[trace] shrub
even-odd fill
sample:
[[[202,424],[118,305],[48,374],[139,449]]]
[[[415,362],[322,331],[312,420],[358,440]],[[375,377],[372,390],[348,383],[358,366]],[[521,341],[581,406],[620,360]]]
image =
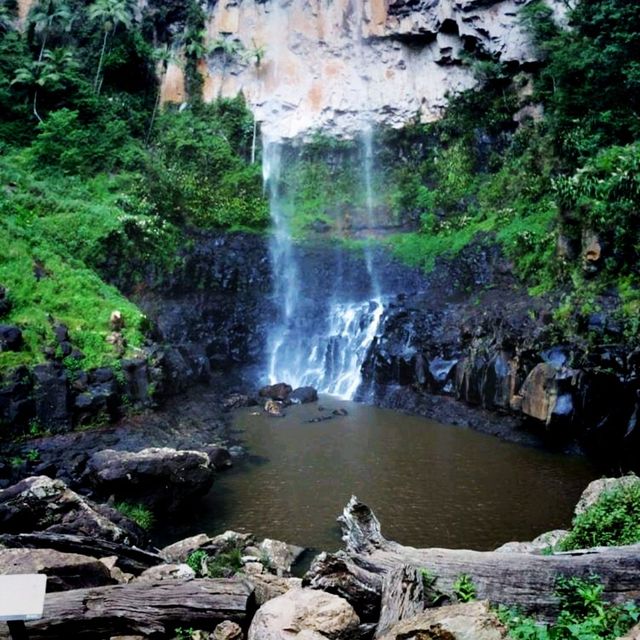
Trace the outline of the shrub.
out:
[[[476,597],[476,588],[470,576],[466,574],[461,574],[456,580],[453,585],[453,592],[457,600],[464,603],[473,601]]]
[[[581,514],[575,517],[572,524],[572,528],[568,536],[561,541],[560,548],[566,551],[574,549],[598,546],[605,546],[626,545],[640,542],[640,480],[626,486],[604,493],[597,502]]]

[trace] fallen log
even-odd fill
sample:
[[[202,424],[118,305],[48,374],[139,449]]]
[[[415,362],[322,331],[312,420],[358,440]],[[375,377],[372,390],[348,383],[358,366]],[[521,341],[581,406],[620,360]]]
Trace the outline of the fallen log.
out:
[[[375,588],[382,599],[384,581],[380,578],[404,566],[425,570],[432,577],[434,589],[455,601],[454,583],[465,574],[472,580],[478,599],[485,599],[495,604],[516,605],[524,611],[548,619],[557,614],[558,602],[554,595],[557,576],[572,576],[585,577],[596,574],[604,586],[604,598],[613,602],[640,601],[640,545],[594,549],[545,555],[485,552],[445,549],[417,549],[386,540],[381,533],[379,521],[368,507],[353,497],[338,520],[342,525],[346,551],[328,557],[327,562],[341,569],[332,573],[326,562],[315,561],[304,581],[311,586],[337,592],[341,591],[350,602],[358,595],[345,593],[344,584],[356,587],[365,583],[368,589]],[[348,575],[357,572],[357,576]]]
[[[174,632],[176,628],[188,626],[209,631],[225,619],[243,624],[253,613],[253,589],[248,583],[237,579],[198,579],[186,581],[170,580],[153,582],[135,583],[47,594],[45,601],[43,619],[27,624],[29,639],[40,639],[65,638],[101,640],[120,635],[140,635],[146,637],[163,637]]]
[[[10,548],[52,549],[65,553],[73,553],[100,558],[111,556],[117,556],[116,566],[125,572],[138,575],[148,568],[165,563],[164,559],[157,554],[137,548],[101,539],[69,534],[43,533],[4,534],[0,535],[0,544]]]

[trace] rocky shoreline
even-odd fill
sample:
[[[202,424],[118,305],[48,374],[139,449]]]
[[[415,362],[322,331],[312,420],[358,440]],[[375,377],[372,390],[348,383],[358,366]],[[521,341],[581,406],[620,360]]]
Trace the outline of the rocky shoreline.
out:
[[[403,292],[386,301],[379,334],[372,344],[363,364],[360,398],[389,408],[416,413],[444,423],[460,424],[522,444],[543,444],[574,452],[578,444],[599,462],[633,468],[639,443],[635,428],[639,393],[638,353],[628,351],[606,310],[584,319],[601,347],[582,341],[565,342],[553,334],[552,301],[529,296],[496,246],[486,237],[455,258],[439,260],[434,271],[426,276],[397,262],[381,251],[375,260],[384,266],[385,290]],[[257,387],[264,365],[269,319],[273,317],[272,280],[266,238],[256,234],[195,232],[181,259],[181,267],[170,274],[148,273],[143,287],[125,281],[113,282],[149,314],[153,341],[141,357],[121,361],[121,369],[107,368],[71,373],[57,358],[28,370],[25,366],[4,374],[0,383],[0,417],[3,439],[17,439],[108,426],[124,419],[138,424],[138,418],[125,416],[178,404],[183,394],[217,393],[216,405],[227,395]],[[348,289],[366,296],[361,255],[322,239],[297,246],[309,267],[303,294],[310,301],[310,324],[326,303],[317,293],[338,268],[348,280]],[[73,335],[63,326],[56,335],[63,353],[74,350]]]
[[[559,553],[547,553],[551,539],[557,542],[567,532],[551,532],[530,543],[510,543],[492,552],[410,548],[385,539],[373,511],[353,497],[339,519],[346,548],[334,554],[319,553],[302,579],[291,576],[292,567],[304,550],[283,542],[231,531],[212,537],[202,533],[157,550],[137,525],[107,505],[82,497],[59,480],[33,475],[0,492],[0,573],[45,573],[49,579],[43,619],[27,624],[30,638],[191,638],[221,640],[321,640],[444,638],[451,640],[505,640],[507,631],[494,612],[497,604],[518,605],[522,610],[547,620],[557,613],[558,602],[552,595],[556,575],[584,577],[595,571],[603,581],[605,598],[614,602],[640,600],[638,545]],[[614,487],[639,481],[634,476],[621,480],[608,479],[591,482],[575,509],[579,514]],[[467,600],[460,595],[459,579],[462,574],[473,587],[474,597]]]

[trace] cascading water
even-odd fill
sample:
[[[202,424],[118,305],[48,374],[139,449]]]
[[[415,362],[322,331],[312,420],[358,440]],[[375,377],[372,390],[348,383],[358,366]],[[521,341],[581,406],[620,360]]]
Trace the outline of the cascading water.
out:
[[[384,307],[379,279],[375,267],[373,249],[370,242],[364,242],[363,253],[368,282],[367,290],[356,297],[347,290],[341,269],[337,269],[331,283],[324,283],[323,300],[310,300],[303,290],[301,277],[305,272],[305,265],[292,241],[286,196],[282,187],[283,169],[282,165],[283,147],[279,142],[263,140],[263,175],[265,187],[268,193],[273,227],[270,249],[275,283],[274,294],[279,314],[270,331],[268,347],[269,359],[269,383],[284,381],[295,387],[312,386],[323,392],[346,399],[353,399],[362,381],[361,368],[369,348],[377,334]],[[359,137],[365,209],[363,218],[369,231],[375,226],[373,176],[374,170],[373,131],[366,117],[368,83],[364,75],[362,79],[363,111],[362,133]],[[355,0],[354,46],[362,52],[364,18],[361,0]]]

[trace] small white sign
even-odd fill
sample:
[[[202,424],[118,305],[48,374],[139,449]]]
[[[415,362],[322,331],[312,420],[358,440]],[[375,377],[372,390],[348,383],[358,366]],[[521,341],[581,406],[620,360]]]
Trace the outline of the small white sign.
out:
[[[15,575],[0,575],[0,621],[26,621],[40,619],[43,613],[47,577],[43,574],[19,574]]]

